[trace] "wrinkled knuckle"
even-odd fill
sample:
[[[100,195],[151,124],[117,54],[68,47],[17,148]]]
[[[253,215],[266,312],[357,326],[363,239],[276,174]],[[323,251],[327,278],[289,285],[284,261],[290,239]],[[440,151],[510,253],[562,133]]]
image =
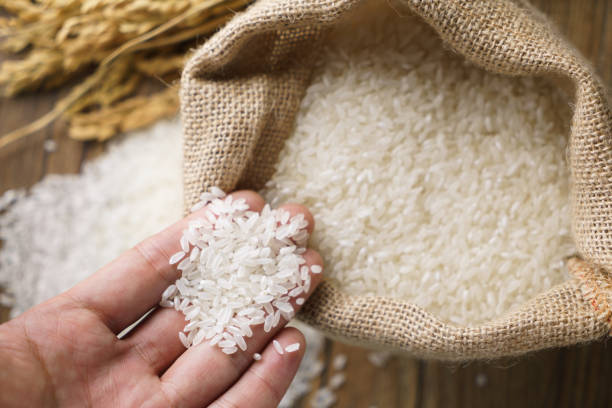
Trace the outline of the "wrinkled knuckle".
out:
[[[276,401],[276,403],[280,402],[283,396],[283,393],[269,381],[266,377],[262,375],[257,371],[253,371],[254,376],[256,380],[260,383],[260,388],[263,392],[268,394],[270,397],[266,400],[272,400]]]
[[[150,342],[145,344],[138,342],[133,344],[132,349],[135,354],[149,367],[153,370],[155,370],[160,357],[161,352],[158,347],[154,344]]]
[[[154,239],[149,238],[149,239],[142,241],[133,247],[136,252],[151,269],[157,271],[159,274],[165,281],[170,282],[174,281],[176,277],[173,272],[176,270],[173,268],[168,268],[168,261],[170,254],[157,244]]]
[[[171,408],[179,408],[188,406],[187,401],[184,397],[184,395],[179,392],[177,388],[172,382],[166,381],[161,381],[161,392],[163,397],[167,402],[167,406]]]
[[[208,406],[210,408],[242,408],[237,404],[230,400],[224,395],[217,400]]]

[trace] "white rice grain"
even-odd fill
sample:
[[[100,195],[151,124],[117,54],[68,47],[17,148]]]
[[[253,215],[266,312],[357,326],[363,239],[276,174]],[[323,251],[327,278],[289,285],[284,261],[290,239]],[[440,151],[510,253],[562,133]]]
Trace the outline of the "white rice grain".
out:
[[[187,252],[181,251],[174,254],[170,257],[169,262],[172,265],[178,263],[179,261],[185,257],[186,253]]]
[[[339,354],[334,357],[334,358],[332,362],[332,365],[335,370],[344,370],[346,366],[348,359],[346,355],[344,354]]]
[[[345,383],[346,379],[345,375],[342,373],[336,373],[330,378],[328,383],[330,388],[333,390],[337,390],[339,388]]]
[[[222,352],[229,355],[233,354],[237,352],[237,349],[234,345],[233,347],[221,348]]]
[[[293,343],[287,346],[286,346],[284,350],[288,353],[290,353],[298,351],[300,348],[300,343]]]
[[[389,352],[385,351],[372,351],[367,354],[367,358],[370,363],[379,368],[381,368],[385,367],[387,363],[392,356],[393,355]]]
[[[275,350],[276,350],[278,354],[283,355],[284,353],[284,351],[282,347],[278,341],[277,340],[273,340],[273,346]]]

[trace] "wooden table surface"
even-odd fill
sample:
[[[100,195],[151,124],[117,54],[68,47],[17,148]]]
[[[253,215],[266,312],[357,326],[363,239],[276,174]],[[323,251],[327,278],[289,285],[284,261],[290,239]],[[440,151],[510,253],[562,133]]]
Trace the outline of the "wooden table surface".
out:
[[[461,365],[423,361],[407,358],[392,358],[385,368],[376,368],[367,361],[367,351],[328,340],[322,358],[327,362],[337,354],[346,354],[349,358],[346,370],[347,382],[336,394],[338,399],[337,407],[509,407],[612,407],[612,350],[603,342],[535,353],[518,359],[488,362],[475,362]],[[80,143],[67,139],[65,126],[60,122],[0,151],[0,194],[8,189],[31,186],[49,173],[78,173],[84,160],[100,153],[104,147],[94,143]],[[554,21],[583,54],[591,60],[606,84],[612,84],[612,0],[531,0]],[[24,124],[50,109],[59,94],[49,93],[22,97],[16,100],[0,100],[0,134]],[[51,139],[57,142],[57,150],[51,154],[44,151],[43,142]],[[0,308],[0,323],[8,318],[8,310]],[[297,406],[307,407],[310,396],[304,398]],[[330,375],[326,370],[320,382],[325,382]]]

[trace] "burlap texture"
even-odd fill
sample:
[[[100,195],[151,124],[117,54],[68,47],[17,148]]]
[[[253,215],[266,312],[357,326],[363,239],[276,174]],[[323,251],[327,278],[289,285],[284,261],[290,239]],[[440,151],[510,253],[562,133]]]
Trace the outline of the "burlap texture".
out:
[[[609,300],[612,296],[607,271],[612,271],[612,119],[605,89],[584,60],[528,3],[505,0],[402,0],[408,7],[432,26],[449,46],[477,65],[494,72],[513,75],[537,75],[561,78],[573,84],[575,106],[568,151],[572,188],[573,230],[577,246],[584,261],[573,259],[567,264],[576,277],[529,301],[517,311],[480,327],[463,328],[445,324],[415,305],[400,300],[349,296],[327,282],[323,283],[302,310],[301,318],[332,336],[348,342],[407,352],[422,357],[455,360],[508,356],[548,347],[568,345],[600,338],[610,332]],[[289,136],[312,69],[313,52],[320,44],[323,33],[361,1],[357,0],[260,0],[243,13],[239,14],[196,52],[186,65],[181,82],[181,110],[184,127],[184,195],[186,208],[190,208],[202,191],[215,184],[228,191],[238,188],[260,189],[272,173],[284,140]]]

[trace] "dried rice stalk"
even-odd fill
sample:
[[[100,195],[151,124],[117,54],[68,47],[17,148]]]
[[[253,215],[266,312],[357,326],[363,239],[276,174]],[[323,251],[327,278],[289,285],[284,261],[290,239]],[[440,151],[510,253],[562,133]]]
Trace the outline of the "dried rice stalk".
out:
[[[158,119],[175,113],[178,102],[176,90],[166,89],[147,98],[133,95],[139,85],[145,78],[155,78],[165,83],[174,81],[178,76],[187,51],[195,45],[197,38],[209,34],[232,17],[236,11],[246,6],[251,0],[0,0],[0,9],[9,14],[9,18],[0,18],[0,51],[11,54],[23,54],[20,59],[4,61],[0,67],[0,85],[3,96],[9,97],[28,91],[53,88],[64,84],[78,75],[87,74],[83,83],[75,87],[67,97],[59,101],[53,110],[32,124],[0,138],[0,148],[5,145],[45,126],[62,114],[68,119],[70,136],[82,140],[96,139],[105,140],[122,131],[146,125]],[[142,116],[135,120],[135,114]]]
[[[69,137],[79,140],[87,140],[96,139],[102,141],[111,138],[114,134],[128,132],[152,124],[162,117],[168,117],[176,114],[178,106],[178,91],[172,87],[151,96],[142,96],[134,97],[89,113],[80,113],[72,115]]]

